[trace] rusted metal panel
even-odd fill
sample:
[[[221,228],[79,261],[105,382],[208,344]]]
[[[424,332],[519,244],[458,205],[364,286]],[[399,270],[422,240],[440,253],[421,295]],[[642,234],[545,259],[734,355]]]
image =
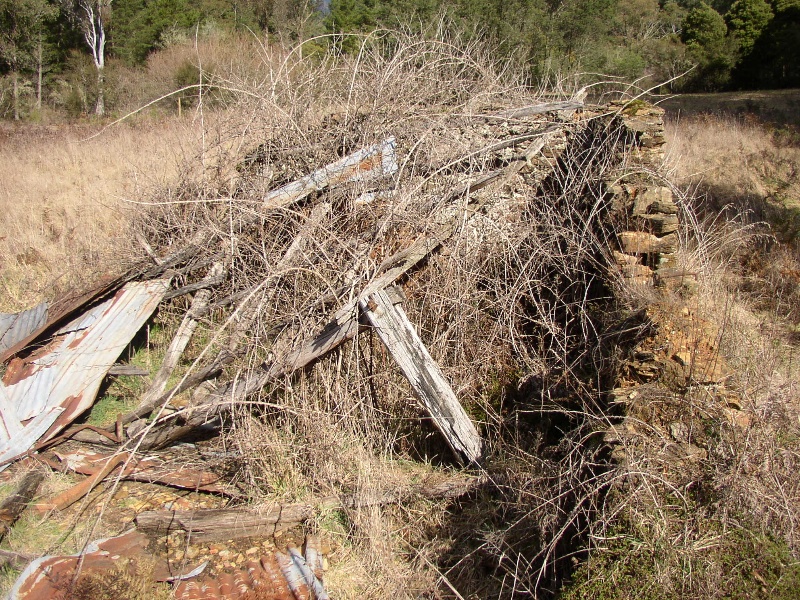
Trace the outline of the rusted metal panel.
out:
[[[68,588],[74,579],[76,569],[80,568],[81,576],[101,576],[105,573],[124,567],[131,573],[135,572],[137,562],[142,560],[151,561],[152,557],[148,552],[150,541],[148,537],[140,532],[132,530],[119,536],[93,542],[88,545],[83,553],[69,556],[45,556],[32,561],[20,575],[7,596],[8,600],[48,600],[67,597]],[[174,572],[164,560],[155,564],[153,575],[155,581],[178,580],[202,572],[201,567],[184,569],[184,574]]]
[[[76,318],[57,332],[51,342],[25,359],[14,359],[9,365],[0,385],[0,420],[4,424],[0,429],[0,464],[31,448],[40,439],[48,439],[54,436],[88,408],[94,401],[103,378],[126,346],[156,308],[166,292],[169,282],[165,280],[128,283],[111,298]]]
[[[130,274],[121,277],[107,278],[91,289],[78,294],[69,295],[57,301],[49,307],[47,318],[42,324],[8,349],[0,349],[0,363],[6,362],[45,333],[54,329],[62,323],[78,314],[85,306],[119,289],[124,283],[130,279]]]
[[[121,475],[123,479],[160,484],[178,488],[215,493],[231,496],[240,495],[232,486],[225,485],[220,475],[209,471],[181,466],[172,466],[157,456],[141,456],[122,453],[127,464]],[[56,455],[69,469],[84,475],[96,475],[114,455],[110,453],[98,453],[85,450],[81,450],[72,453]]]
[[[152,580],[160,582],[175,582],[174,598],[184,600],[236,600],[255,597],[261,600],[329,600],[322,582],[308,556],[320,556],[319,540],[311,535],[306,543],[305,558],[295,548],[289,547],[290,556],[277,552],[249,562],[234,572],[222,572],[216,575],[204,575],[206,562],[194,568],[183,565],[178,571],[163,559],[156,558]],[[149,538],[141,532],[130,531],[119,536],[90,543],[82,554],[67,556],[46,556],[35,560],[22,572],[9,593],[8,600],[48,600],[65,596],[68,587],[75,578],[76,569],[80,568],[80,577],[97,577],[121,567],[134,574],[139,561],[146,560],[152,564]]]
[[[44,302],[33,308],[14,314],[0,314],[0,353],[4,352],[24,339],[41,327],[47,322],[48,310],[48,303]]]

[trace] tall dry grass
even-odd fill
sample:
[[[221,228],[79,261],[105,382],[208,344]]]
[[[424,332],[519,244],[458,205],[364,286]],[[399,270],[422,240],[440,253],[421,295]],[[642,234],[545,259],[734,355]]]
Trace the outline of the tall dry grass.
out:
[[[127,226],[132,214],[139,211],[136,201],[147,188],[172,186],[178,175],[178,165],[184,161],[187,144],[198,134],[190,115],[182,120],[172,119],[115,126],[90,139],[100,126],[63,125],[43,126],[32,125],[4,126],[0,130],[0,294],[0,311],[11,312],[27,308],[45,299],[52,299],[68,289],[89,284],[95,277],[115,271],[129,256],[130,237]]]

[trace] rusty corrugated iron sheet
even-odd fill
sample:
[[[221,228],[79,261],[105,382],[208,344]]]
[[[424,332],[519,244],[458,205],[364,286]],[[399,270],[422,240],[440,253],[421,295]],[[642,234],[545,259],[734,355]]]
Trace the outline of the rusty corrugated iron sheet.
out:
[[[48,310],[48,302],[43,302],[35,307],[28,310],[13,314],[0,314],[0,353],[4,352],[26,338],[33,332],[37,330],[47,322]]]
[[[181,466],[172,466],[158,456],[140,456],[122,452],[127,464],[120,476],[124,479],[165,485],[178,488],[234,496],[241,495],[231,486],[225,485],[221,476],[210,471]],[[114,453],[102,453],[80,450],[69,453],[56,455],[67,468],[81,474],[92,476],[100,472],[108,461],[112,459]]]
[[[169,280],[164,280],[128,283],[111,298],[74,319],[56,333],[50,343],[23,359],[18,358],[11,361],[0,384],[0,470],[3,463],[28,450],[39,440],[53,437],[93,404],[103,378],[132,338],[143,325],[158,305],[167,289]]]
[[[222,572],[215,575],[203,575],[207,562],[193,568],[183,565],[179,572],[164,562],[157,560],[153,572],[153,581],[175,583],[174,598],[182,600],[244,600],[252,597],[261,600],[330,600],[321,580],[322,566],[318,539],[310,535],[306,542],[305,557],[293,546],[288,547],[289,555],[277,552],[249,562],[233,572]],[[35,560],[22,572],[9,593],[8,600],[66,600],[78,568],[80,577],[98,576],[121,567],[134,574],[139,561],[146,558],[151,564],[153,556],[148,556],[150,539],[139,531],[129,531],[123,535],[90,543],[83,554],[67,556],[46,556]]]
[[[126,569],[131,573],[135,573],[138,561],[153,558],[148,556],[149,538],[141,532],[133,530],[119,536],[93,542],[88,545],[83,553],[69,556],[45,556],[31,562],[20,575],[7,596],[7,600],[66,600],[71,597],[70,589],[75,579],[76,570],[80,567],[80,575],[85,576],[102,575],[121,567]],[[166,563],[156,563],[153,572],[154,581],[179,580],[194,573],[202,572],[202,568],[186,568],[183,575],[171,571]]]
[[[277,552],[262,557],[257,561],[250,561],[243,568],[231,573],[221,573],[215,576],[206,576],[190,581],[183,581],[175,589],[175,600],[235,600],[251,598],[262,600],[330,600],[322,582],[322,565],[318,538],[310,535],[306,541],[305,557],[293,545],[287,548],[288,554]]]
[[[89,290],[76,294],[68,295],[56,301],[49,307],[47,318],[42,324],[12,346],[4,350],[0,348],[0,363],[6,362],[23,350],[46,332],[51,331],[63,323],[79,314],[84,307],[118,290],[125,283],[130,280],[131,274],[120,277],[108,277]]]

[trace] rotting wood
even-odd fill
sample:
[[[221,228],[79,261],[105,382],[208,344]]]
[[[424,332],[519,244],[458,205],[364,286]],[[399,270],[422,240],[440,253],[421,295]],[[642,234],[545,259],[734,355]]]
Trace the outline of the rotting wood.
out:
[[[232,395],[233,401],[244,398],[264,387],[268,382],[290,374],[305,367],[356,335],[360,329],[358,303],[360,298],[390,285],[425,259],[455,233],[460,225],[485,207],[489,200],[487,197],[469,199],[466,208],[445,219],[430,233],[418,239],[407,248],[396,253],[383,262],[378,269],[378,276],[368,283],[360,295],[344,305],[313,339],[291,352],[286,356],[265,368],[264,372],[252,375],[241,382],[227,386],[220,391],[219,396]],[[482,177],[460,189],[461,195],[468,195],[494,182],[503,175],[504,170],[497,170]]]
[[[499,181],[506,181],[520,171],[525,164],[521,159],[502,169],[491,172],[465,185],[448,195],[445,202],[461,196],[468,196],[469,200],[463,210],[456,212],[448,218],[442,218],[431,233],[421,237],[409,246],[386,259],[377,269],[378,276],[370,281],[360,295],[346,304],[335,313],[331,321],[311,340],[282,359],[265,368],[264,372],[251,375],[242,382],[228,385],[220,390],[219,397],[229,396],[231,401],[241,400],[262,388],[270,381],[277,379],[305,367],[356,335],[359,331],[358,316],[358,304],[361,299],[376,291],[386,288],[419,264],[456,233],[459,227],[471,217],[485,208],[489,201],[489,196],[469,197],[474,193]],[[547,141],[562,128],[558,128],[536,138],[522,156],[528,161],[543,148]]]
[[[394,304],[384,290],[371,293],[368,299],[360,301],[360,307],[421,401],[436,426],[442,434],[459,462],[466,464],[478,464],[482,456],[482,441],[476,428],[459,402],[438,365],[432,358],[401,306]]]
[[[206,307],[211,297],[211,291],[207,289],[202,289],[196,293],[188,311],[182,321],[166,352],[161,366],[152,383],[140,400],[140,406],[150,406],[163,392],[169,379],[177,366],[183,353],[199,323],[192,315],[195,308],[199,310]],[[217,279],[225,272],[222,262],[215,262],[204,279],[206,282]]]
[[[0,540],[2,540],[11,529],[13,525],[31,501],[36,494],[40,485],[44,478],[44,472],[37,470],[28,472],[24,477],[13,494],[4,500],[0,507]]]
[[[192,539],[199,542],[242,539],[248,537],[265,537],[272,536],[278,531],[291,527],[310,518],[316,512],[313,505],[283,505],[260,513],[255,511],[244,509],[203,509],[191,511],[145,511],[138,514],[135,520],[137,527],[144,532],[162,535],[178,531],[184,531],[190,534]]]
[[[462,475],[434,482],[428,481],[406,488],[371,493],[366,491],[344,498],[328,497],[315,504],[296,504],[280,505],[262,510],[247,508],[217,509],[203,509],[191,511],[145,511],[136,516],[135,522],[138,528],[146,532],[161,535],[179,531],[190,533],[193,540],[203,542],[270,536],[276,532],[296,526],[314,516],[319,511],[343,509],[355,509],[401,502],[418,495],[429,499],[457,498],[472,492],[489,480],[484,476],[477,477]]]
[[[344,183],[356,181],[374,181],[394,174],[398,169],[395,152],[396,140],[391,137],[382,142],[359,150],[333,163],[327,165],[297,180],[268,193],[262,201],[261,211],[285,208],[301,201],[313,193]],[[144,271],[141,276],[148,279],[153,278],[165,273],[170,269],[195,256],[202,250],[211,244],[216,234],[209,230],[202,230],[197,232],[187,246],[160,260],[161,264]],[[254,215],[241,224],[246,227],[258,223],[259,219],[258,215]]]
[[[375,180],[395,173],[398,167],[395,155],[395,140],[392,136],[383,142],[358,151],[318,170],[296,181],[268,193],[264,199],[262,205],[264,209],[272,209],[288,206],[313,193],[324,189],[330,186],[345,182]]]

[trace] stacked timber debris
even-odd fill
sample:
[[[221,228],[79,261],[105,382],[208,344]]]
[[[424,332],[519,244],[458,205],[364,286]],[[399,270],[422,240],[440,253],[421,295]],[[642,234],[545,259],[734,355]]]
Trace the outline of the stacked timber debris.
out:
[[[0,320],[1,360],[7,364],[0,388],[0,469],[25,457],[88,475],[86,481],[38,506],[40,511],[61,510],[78,501],[108,478],[143,480],[241,499],[252,495],[240,484],[201,467],[164,469],[159,453],[192,436],[223,433],[241,416],[280,423],[305,408],[343,430],[357,429],[375,438],[375,447],[421,457],[447,449],[457,465],[478,469],[491,451],[486,440],[489,408],[476,402],[477,393],[500,364],[537,380],[540,390],[554,389],[587,356],[597,330],[593,301],[608,301],[608,279],[618,261],[627,276],[652,278],[651,267],[666,267],[675,248],[676,210],[668,192],[649,183],[612,185],[632,154],[655,152],[663,137],[660,111],[649,107],[587,106],[576,100],[441,117],[421,135],[401,128],[353,150],[349,135],[330,135],[319,144],[344,156],[299,173],[321,150],[290,147],[278,131],[240,164],[234,193],[202,202],[176,201],[155,210],[136,235],[148,259],[84,294]],[[148,511],[137,516],[137,529],[157,538],[180,531],[206,541],[268,535],[306,521],[322,508],[399,503],[409,493],[435,498],[461,497],[486,481],[469,474],[413,488],[327,496],[314,503],[216,509]],[[156,311],[180,313],[179,323],[136,408],[104,428],[75,423],[94,403],[105,377],[137,370],[116,362]],[[275,555],[250,568],[251,579],[270,579],[294,559],[315,598],[327,597],[315,578],[307,550],[305,559]],[[101,450],[48,453],[67,439],[102,446]],[[425,423],[433,424],[438,442],[430,443]],[[347,400],[346,387],[357,390],[357,403]],[[193,588],[184,582],[178,589],[187,598]],[[419,402],[407,403],[409,389]],[[26,573],[36,578],[38,564]]]

